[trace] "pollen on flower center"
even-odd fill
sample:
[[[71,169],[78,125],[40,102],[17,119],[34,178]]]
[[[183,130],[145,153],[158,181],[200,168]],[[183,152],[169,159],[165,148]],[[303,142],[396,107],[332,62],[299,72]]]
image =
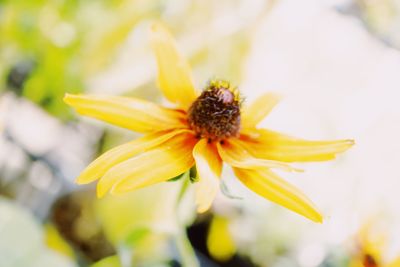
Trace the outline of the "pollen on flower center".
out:
[[[210,82],[206,88],[202,93],[193,103],[190,107],[188,113],[188,121],[192,130],[194,130],[199,137],[207,138],[210,140],[220,140],[231,137],[238,136],[240,128],[240,102],[237,94],[230,86],[229,82],[218,80]]]

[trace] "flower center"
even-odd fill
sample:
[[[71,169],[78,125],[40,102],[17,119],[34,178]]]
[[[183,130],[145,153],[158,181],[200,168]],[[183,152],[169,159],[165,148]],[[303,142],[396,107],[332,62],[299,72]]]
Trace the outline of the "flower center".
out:
[[[237,94],[228,82],[220,80],[213,80],[209,84],[199,97],[195,100],[189,109],[188,114],[188,121],[192,130],[194,130],[199,137],[207,138],[211,141],[220,140],[234,136],[238,136],[240,128],[240,102]]]
[[[364,254],[363,265],[366,267],[378,267],[378,264],[372,255],[368,254],[366,254],[365,256]]]

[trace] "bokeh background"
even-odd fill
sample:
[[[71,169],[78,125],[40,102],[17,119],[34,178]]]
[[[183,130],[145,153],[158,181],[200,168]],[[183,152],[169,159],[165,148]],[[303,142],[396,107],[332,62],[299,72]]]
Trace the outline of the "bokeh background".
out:
[[[155,84],[155,61],[149,47],[148,28],[155,21],[162,21],[171,29],[183,53],[190,60],[197,88],[203,88],[208,80],[215,77],[231,80],[250,101],[267,90],[284,94],[284,100],[261,125],[307,139],[331,139],[354,138],[357,145],[333,162],[300,165],[307,172],[284,176],[302,189],[322,210],[326,218],[324,224],[316,224],[260,198],[242,186],[228,170],[224,173],[224,182],[229,191],[219,195],[211,211],[202,215],[195,215],[191,193],[179,211],[183,216],[189,237],[202,266],[334,267],[338,266],[375,267],[365,260],[366,255],[377,255],[383,266],[399,267],[400,263],[389,265],[400,253],[400,141],[400,0],[168,0],[1,0],[0,5],[0,267],[79,267],[180,266],[180,257],[175,245],[177,183],[164,183],[119,197],[96,199],[93,185],[85,187],[74,185],[74,179],[87,164],[102,152],[137,136],[133,133],[76,115],[62,101],[63,94],[81,92],[133,96],[160,102],[164,101]]]

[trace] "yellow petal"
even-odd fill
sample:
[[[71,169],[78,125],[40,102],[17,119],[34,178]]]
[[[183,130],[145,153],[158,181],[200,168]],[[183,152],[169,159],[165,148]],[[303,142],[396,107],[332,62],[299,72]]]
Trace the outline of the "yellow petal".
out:
[[[45,231],[45,240],[47,247],[73,260],[74,260],[75,257],[74,252],[71,247],[67,242],[61,235],[59,231],[57,229],[53,224],[46,224],[44,229]]]
[[[104,175],[109,169],[118,164],[136,155],[152,148],[166,141],[176,135],[184,132],[189,130],[176,130],[168,132],[160,132],[149,134],[143,137],[127,143],[116,147],[108,151],[99,157],[88,166],[79,176],[75,181],[79,184],[86,184],[94,181],[98,179]]]
[[[183,122],[182,124],[184,114],[178,111],[165,108],[153,103],[143,100],[132,98],[124,97],[93,95],[76,95],[66,94],[64,100],[67,104],[75,108],[78,113],[91,117],[105,121],[109,123],[135,131],[144,133],[149,132],[183,127]]]
[[[188,63],[180,54],[177,49],[174,39],[168,31],[163,25],[157,23],[152,26],[152,46],[156,56],[158,67],[158,80],[159,86],[167,99],[183,108],[188,108],[196,98],[196,94],[191,77],[191,70]]]
[[[252,104],[248,106],[243,108],[241,118],[243,128],[253,128],[265,118],[279,102],[281,98],[279,95],[272,93],[267,93],[257,98]]]
[[[281,169],[287,171],[302,171],[292,167],[287,164],[276,161],[270,160],[260,159],[256,158],[249,153],[241,141],[233,139],[228,139],[230,140],[225,140],[223,144],[217,142],[218,151],[222,159],[230,165],[236,167],[246,169],[261,169],[266,167],[269,168],[276,168]]]
[[[193,156],[195,160],[196,164],[197,171],[199,175],[199,180],[196,184],[195,191],[197,210],[201,213],[207,211],[210,207],[215,197],[219,190],[219,178],[221,174],[222,166],[222,162],[214,143],[208,143],[206,139],[201,139],[194,148],[193,152]]]
[[[396,259],[388,264],[387,265],[386,267],[400,267],[400,257]]]
[[[342,153],[354,145],[354,141],[348,139],[344,140],[324,141],[311,141],[292,137],[265,129],[258,129],[243,134],[240,138],[243,142],[247,150],[256,157],[265,159],[289,162],[324,161],[334,159],[338,153]]]
[[[315,222],[322,223],[323,219],[322,216],[313,203],[301,192],[296,188],[272,172],[266,169],[262,170],[249,170],[234,168],[234,172],[244,185],[259,195],[265,198],[299,214]]]
[[[97,188],[98,197],[102,197],[111,188],[111,192],[116,194],[130,191],[167,180],[180,174],[186,171],[192,167],[194,163],[192,152],[194,146],[197,141],[192,134],[184,133],[175,136],[162,144],[152,149],[117,165],[110,169],[99,181]]]

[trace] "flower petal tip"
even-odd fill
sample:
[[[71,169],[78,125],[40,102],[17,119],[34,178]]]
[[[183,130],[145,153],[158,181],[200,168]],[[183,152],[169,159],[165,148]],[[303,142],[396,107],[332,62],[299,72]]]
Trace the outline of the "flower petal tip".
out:
[[[322,224],[323,224],[324,220],[324,217],[320,211],[314,206],[309,208],[312,208],[307,211],[300,212],[294,211],[297,213],[301,215],[311,221],[315,223]]]
[[[340,151],[338,151],[338,153],[342,153],[346,151],[351,148],[351,147],[355,145],[355,140],[351,139],[346,139],[342,141],[342,150]]]
[[[70,98],[72,95],[68,93],[65,93],[64,98],[63,96],[63,101],[68,104],[68,102]]]
[[[209,210],[210,207],[198,206],[197,209],[197,213],[202,214]]]
[[[98,184],[97,183],[96,192],[97,198],[101,199],[102,198],[107,194],[108,190],[108,188],[105,188],[102,184],[100,180]]]
[[[324,220],[324,217],[320,214],[317,215],[319,216],[317,216],[312,220],[316,223],[323,224]]]
[[[79,185],[83,185],[91,183],[94,180],[92,179],[88,179],[88,176],[83,173],[85,172],[83,172],[75,179],[75,183]]]
[[[306,217],[315,223],[322,224],[323,224],[324,220],[324,216],[323,215],[318,208],[314,206],[312,212],[308,213],[309,214],[304,216]]]
[[[350,147],[354,145],[355,145],[355,140],[351,139],[347,139],[346,142],[349,146]]]
[[[301,215],[315,223],[322,224],[323,224],[324,220],[324,217],[319,211],[315,210],[311,211],[313,212],[305,213],[301,214]]]
[[[79,176],[78,178],[76,178],[74,182],[78,185],[83,185],[88,184],[86,182],[82,181],[82,178],[81,180]]]
[[[66,93],[63,98],[64,103],[65,103],[71,106],[74,104],[74,100],[75,100],[79,97],[78,95]]]

